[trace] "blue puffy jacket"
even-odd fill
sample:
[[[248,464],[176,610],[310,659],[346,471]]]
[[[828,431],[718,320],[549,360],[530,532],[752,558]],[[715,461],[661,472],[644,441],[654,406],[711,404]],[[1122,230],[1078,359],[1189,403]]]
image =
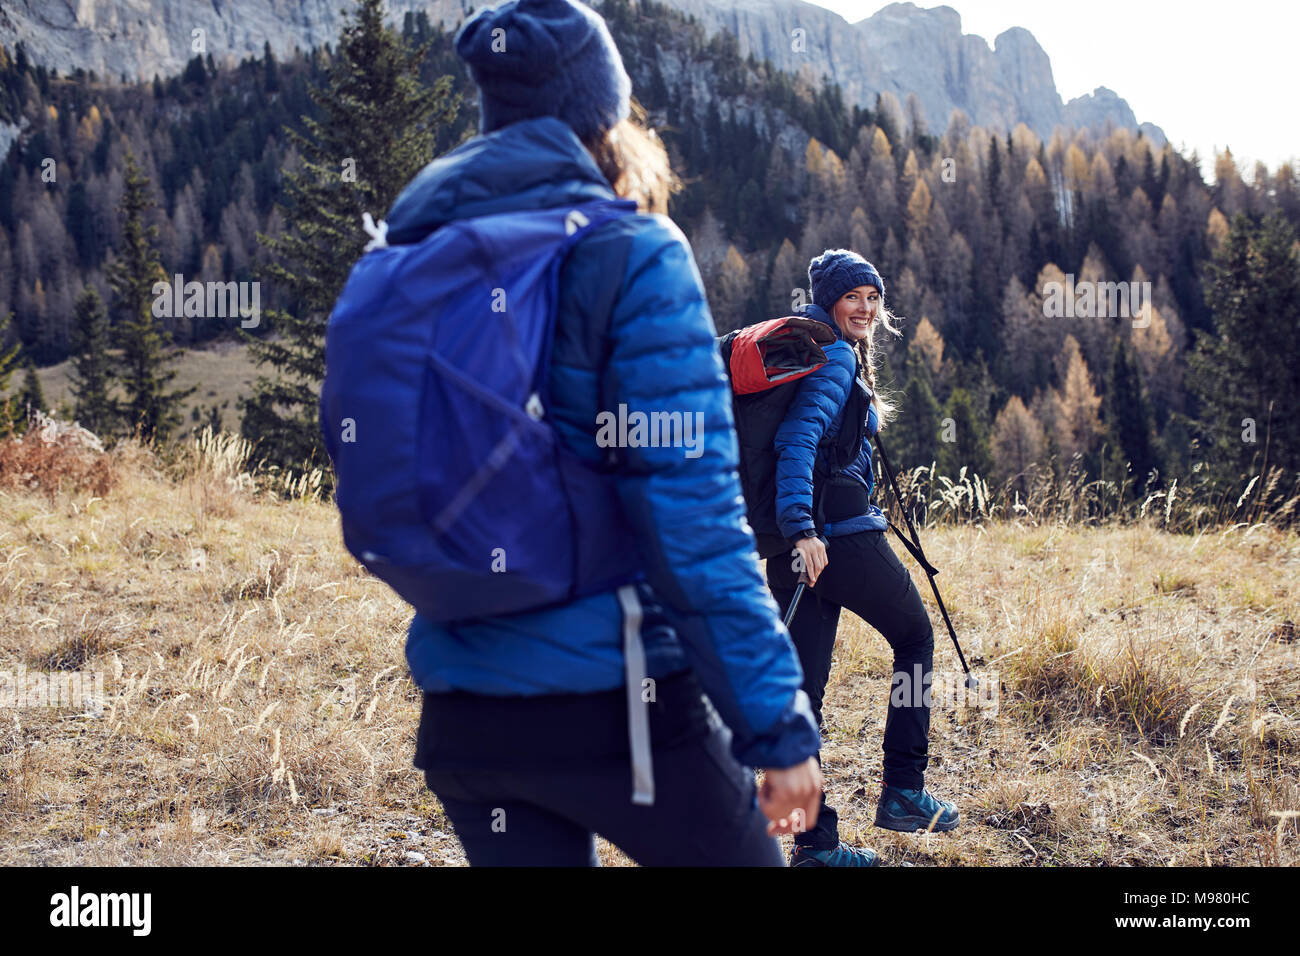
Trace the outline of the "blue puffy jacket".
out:
[[[776,477],[777,498],[776,503],[777,521],[782,534],[792,539],[816,527],[813,498],[813,475],[817,456],[825,454],[823,439],[837,436],[842,425],[851,387],[867,389],[856,373],[857,364],[853,348],[825,310],[813,303],[796,310],[797,314],[825,323],[835,331],[837,340],[824,348],[828,361],[824,366],[799,381],[798,389],[775,439],[778,458]],[[868,499],[874,487],[871,439],[879,428],[875,405],[867,404],[866,437],[856,460],[840,472],[842,479],[856,482],[864,488]],[[823,531],[830,537],[868,531],[885,531],[888,523],[878,507],[868,504],[863,513],[827,523]]]
[[[545,407],[565,444],[595,467],[608,466],[644,562],[642,633],[649,677],[663,677],[691,667],[733,735],[733,753],[746,766],[791,767],[817,752],[820,738],[804,694],[798,661],[760,572],[741,499],[729,390],[715,344],[713,323],[688,242],[672,221],[663,216],[637,214],[597,227],[574,247],[560,274],[560,297]],[[607,691],[624,685],[623,616],[614,590],[577,599],[563,606],[442,627],[417,616],[410,627],[406,653],[415,681],[427,692],[461,690],[493,696]],[[591,157],[567,125],[550,117],[520,121],[486,136],[477,136],[430,164],[406,189],[387,218],[389,243],[415,242],[444,223],[460,218],[616,197]],[[632,412],[703,412],[701,447],[639,447],[603,449],[596,442],[598,412],[624,406]]]

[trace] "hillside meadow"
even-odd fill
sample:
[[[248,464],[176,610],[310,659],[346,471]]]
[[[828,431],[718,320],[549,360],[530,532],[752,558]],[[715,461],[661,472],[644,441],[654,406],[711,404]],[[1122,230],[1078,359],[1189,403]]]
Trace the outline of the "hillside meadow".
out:
[[[248,474],[250,448],[228,436],[207,436],[163,458],[128,442],[108,453],[91,477],[59,482],[60,465],[0,458],[0,671],[101,671],[104,697],[83,708],[0,708],[0,865],[457,865],[465,862],[450,826],[410,761],[420,702],[402,657],[409,610],[346,554],[334,507],[321,500],[316,479]],[[1091,526],[1022,518],[931,528],[923,535],[966,652],[991,694],[978,701],[936,694],[928,786],[960,806],[963,824],[951,834],[896,835],[870,826],[880,785],[880,742],[892,668],[885,640],[851,615],[844,615],[826,703],[825,770],[845,839],[875,847],[888,865],[1294,865],[1300,858],[1300,644],[1300,539],[1262,524],[1173,535],[1154,520]],[[959,665],[942,629],[936,631],[936,672],[951,679]],[[603,863],[628,862],[602,842]]]
[[[243,414],[238,401],[251,395],[259,371],[244,343],[228,340],[218,340],[199,348],[177,349],[174,365],[176,377],[171,387],[177,389],[196,387],[196,391],[179,404],[183,428],[187,432],[200,422],[207,423],[210,409],[215,406],[219,411],[223,428],[233,432],[238,432]],[[71,359],[39,369],[37,375],[50,410],[64,406],[64,417],[73,417],[66,413],[74,401],[70,387]]]

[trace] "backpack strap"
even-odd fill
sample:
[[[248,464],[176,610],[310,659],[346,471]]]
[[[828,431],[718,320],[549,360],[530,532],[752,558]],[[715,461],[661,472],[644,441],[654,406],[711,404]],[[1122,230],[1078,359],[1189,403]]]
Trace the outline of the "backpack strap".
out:
[[[551,264],[547,285],[549,300],[547,314],[547,327],[542,351],[533,382],[533,394],[536,398],[544,393],[548,382],[555,325],[558,317],[560,273],[565,262],[575,246],[599,227],[611,221],[635,214],[637,207],[633,200],[602,200],[570,211],[566,219],[567,235]],[[610,316],[620,288],[618,284],[611,282],[607,310],[595,314]],[[625,244],[622,261],[626,262],[627,251],[631,242]],[[620,268],[620,278],[626,268]]]
[[[632,764],[633,804],[648,806],[654,805],[653,755],[650,735],[648,703],[642,698],[642,688],[646,679],[647,663],[642,635],[643,611],[635,584],[625,584],[616,590],[623,618],[623,645],[629,742]],[[577,244],[605,223],[635,211],[635,203],[604,205],[601,215],[591,216],[585,223],[573,220],[578,227],[566,242],[554,265],[551,287],[553,291],[551,318],[552,325],[557,319],[559,299],[559,275],[569,254]],[[605,294],[595,304],[591,313],[601,323],[601,341],[607,341],[607,331],[622,284],[620,280],[607,285]],[[544,361],[540,366],[536,395],[545,387],[550,364],[550,345],[553,340],[553,328],[549,331]],[[619,249],[617,276],[624,276],[631,245],[630,236]]]
[[[633,777],[633,804],[649,806],[654,804],[653,762],[649,728],[648,705],[641,695],[641,689],[646,678],[646,656],[641,634],[643,614],[635,584],[627,584],[618,589],[617,594],[623,613],[624,656],[630,745]]]
[[[861,376],[861,365],[856,348],[854,348],[855,368],[840,427],[840,431],[830,446],[829,477],[833,477],[857,459],[866,436],[866,426],[867,406],[871,400],[870,392],[859,384]]]
[[[818,454],[814,463],[814,485],[813,520],[820,534],[828,523],[825,512],[825,497],[828,487],[836,481],[841,472],[856,460],[866,439],[865,422],[870,395],[868,390],[864,401],[864,390],[859,384],[861,364],[854,348],[855,368],[838,433],[832,438],[824,437],[818,446]]]
[[[613,313],[622,289],[634,236],[626,235],[617,245],[613,263],[609,269],[610,275],[617,277],[617,281],[605,283],[592,304],[589,312],[598,328],[589,331],[583,342],[601,342],[601,351],[596,354],[594,349],[584,349],[584,358],[589,359],[594,370],[603,368],[609,356],[609,326],[613,318]],[[555,268],[552,323],[558,320],[560,289],[560,276],[570,255],[583,240],[591,237],[603,226],[626,215],[636,214],[636,202],[620,200],[608,203],[606,207],[624,205],[629,208],[623,213],[614,212],[595,219],[567,242]],[[540,375],[536,391],[544,395],[550,368],[550,349],[554,339],[553,328],[548,334],[546,358],[539,368]],[[605,459],[605,465],[617,461],[619,449],[610,448]],[[604,401],[602,378],[600,400]]]

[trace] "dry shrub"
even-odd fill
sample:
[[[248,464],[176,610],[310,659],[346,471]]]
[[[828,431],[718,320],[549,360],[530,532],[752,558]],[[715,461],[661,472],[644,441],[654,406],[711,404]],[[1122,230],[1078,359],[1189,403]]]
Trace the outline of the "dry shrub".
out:
[[[1189,679],[1187,663],[1180,658],[1176,647],[1150,640],[1140,642],[1130,634],[1122,640],[1112,653],[1105,655],[1091,655],[1085,664],[1091,678],[1094,710],[1122,724],[1131,724],[1159,745],[1177,738],[1179,720],[1197,699]]]
[[[23,435],[0,440],[0,487],[45,493],[52,505],[60,490],[85,491],[102,498],[118,482],[118,471],[97,437],[78,425],[60,421],[36,411],[27,430]]]
[[[320,468],[286,469],[262,460],[253,461],[254,444],[238,435],[205,428],[173,458],[173,477],[184,487],[195,506],[196,526],[202,529],[208,516],[230,519],[235,516],[237,503],[260,497],[297,501],[318,501],[329,486],[329,475]]]
[[[203,529],[209,516],[226,519],[232,518],[236,512],[236,502],[255,489],[255,481],[248,466],[253,447],[251,443],[237,435],[225,432],[215,432],[206,426],[181,452],[176,462],[176,475],[194,506],[196,528]]]
[[[278,550],[262,556],[257,572],[225,588],[222,593],[223,601],[240,601],[248,599],[271,599],[286,582],[290,567],[290,563]]]
[[[34,656],[32,663],[38,669],[45,671],[79,670],[89,662],[121,646],[123,641],[113,635],[108,626],[107,616],[89,625],[82,624],[76,627],[72,635],[63,639],[49,651]]]
[[[968,523],[980,524],[1005,518],[1029,525],[1062,524],[1148,523],[1176,533],[1238,525],[1266,524],[1279,528],[1291,527],[1300,511],[1300,475],[1273,466],[1241,483],[1211,478],[1200,463],[1194,466],[1190,475],[1170,480],[1160,489],[1139,495],[1132,475],[1096,478],[1086,473],[1078,456],[1066,464],[1051,460],[1031,466],[1028,472],[993,485],[962,466],[955,479],[938,472],[934,464],[901,472],[896,476],[904,504],[915,522],[927,527]],[[879,484],[886,490],[889,484],[881,474]],[[890,489],[890,508],[896,508]]]
[[[187,448],[187,454],[182,460],[182,470],[188,476],[197,476],[224,483],[236,489],[249,486],[248,464],[253,448],[252,444],[238,435],[226,432],[214,432],[210,426],[204,428]]]
[[[1068,621],[1060,617],[1047,625],[1020,653],[1008,659],[1006,667],[1021,710],[1030,720],[1052,726],[1068,725],[1082,717],[1106,720],[1136,732],[1160,745],[1177,739],[1179,719],[1197,699],[1188,668],[1175,649],[1157,640],[1142,640],[1130,633],[1118,636],[1105,648],[1097,641],[1078,641]]]
[[[263,462],[259,466],[257,475],[259,486],[265,493],[281,500],[298,501],[319,501],[324,493],[331,487],[332,478],[321,468],[304,465],[301,470],[289,469]]]
[[[342,795],[354,793],[369,779],[368,762],[344,728],[334,727],[286,730],[278,728],[253,741],[226,747],[228,760],[221,763],[223,771],[214,788],[214,801],[236,812],[264,807],[267,803],[282,803],[294,806],[329,806]]]
[[[1249,738],[1245,741],[1251,750],[1260,751],[1269,758],[1292,757],[1300,752],[1300,685],[1300,679],[1290,661],[1285,658],[1269,670],[1258,673],[1259,682],[1245,684],[1244,689],[1250,702],[1249,721]],[[1272,633],[1273,639],[1280,640],[1278,633],[1287,634],[1285,625]],[[1267,687],[1267,692],[1251,694],[1259,686]],[[1247,732],[1243,721],[1242,734]]]
[[[1007,810],[996,810],[987,816],[984,821],[988,826],[998,829],[1015,831],[1022,829],[1027,833],[1041,835],[1055,831],[1057,822],[1050,804],[1042,801],[1038,802],[1022,801]]]
[[[41,756],[37,754],[33,746],[36,741],[28,730],[7,727],[0,739],[0,806],[19,812],[27,812],[31,809],[33,791],[43,769]]]

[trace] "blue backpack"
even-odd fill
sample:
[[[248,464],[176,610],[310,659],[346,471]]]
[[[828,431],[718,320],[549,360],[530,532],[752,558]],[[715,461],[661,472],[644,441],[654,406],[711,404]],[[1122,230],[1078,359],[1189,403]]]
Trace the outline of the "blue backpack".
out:
[[[416,244],[377,247],[357,261],[328,321],[320,414],[325,445],[336,470],[336,496],[345,544],[359,562],[435,623],[526,611],[619,586],[636,578],[641,568],[611,480],[567,450],[548,421],[544,405],[561,265],[572,245],[601,223],[636,212],[635,202],[603,200],[576,206],[502,213],[447,223]]]

